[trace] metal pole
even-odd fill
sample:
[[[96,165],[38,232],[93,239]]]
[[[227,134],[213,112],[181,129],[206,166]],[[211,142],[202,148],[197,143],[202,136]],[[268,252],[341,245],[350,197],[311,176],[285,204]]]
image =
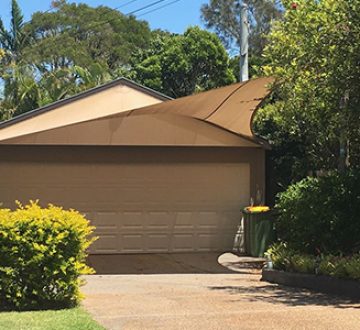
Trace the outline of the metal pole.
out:
[[[249,41],[249,29],[248,12],[248,8],[247,4],[243,3],[241,6],[240,18],[241,22],[241,27],[240,56],[240,81],[243,82],[249,80],[249,65],[248,61]]]

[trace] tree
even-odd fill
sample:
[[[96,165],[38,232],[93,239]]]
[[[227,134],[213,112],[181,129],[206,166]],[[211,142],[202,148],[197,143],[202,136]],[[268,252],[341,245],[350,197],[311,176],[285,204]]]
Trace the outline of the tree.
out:
[[[282,164],[276,168],[280,176],[285,173],[284,168],[290,169],[291,177],[281,178],[288,182],[311,173],[317,173],[337,169],[340,163],[346,160],[347,166],[354,167],[360,166],[359,152],[360,148],[359,138],[360,116],[360,68],[358,64],[360,59],[360,2],[344,0],[299,0],[295,3],[289,0],[284,0],[286,11],[284,20],[276,23],[268,39],[268,45],[265,49],[264,55],[269,64],[263,68],[265,74],[274,76],[278,79],[274,87],[274,102],[260,111],[256,123],[257,132],[270,140],[274,147],[273,161],[278,163],[281,158]],[[347,149],[347,158],[341,155]]]
[[[11,73],[12,76],[4,90],[4,99],[2,103],[3,109],[7,111],[3,113],[3,119],[11,118],[12,115],[17,115],[30,110],[28,109],[35,109],[65,98],[96,86],[110,79],[110,75],[102,70],[99,65],[93,64],[88,69],[75,66],[67,68],[60,68],[39,76],[36,69],[32,65],[13,66]],[[17,92],[15,95],[12,91],[16,84]]]
[[[151,47],[147,50],[138,52],[132,59],[132,63],[130,71],[125,75],[149,87],[157,90],[173,97],[177,97],[189,95],[201,90],[207,90],[212,88],[229,84],[236,80],[230,69],[229,64],[229,58],[225,49],[216,35],[196,27],[191,27],[182,35],[174,35],[167,33],[155,33],[152,42]]]
[[[0,46],[5,52],[5,56],[3,58],[7,63],[14,62],[18,61],[24,48],[28,43],[29,39],[24,30],[24,22],[23,15],[19,6],[16,0],[12,0],[11,5],[11,13],[10,30],[6,30],[4,23],[0,17]]]
[[[281,18],[282,14],[281,7],[276,0],[210,0],[209,4],[204,4],[201,9],[202,14],[202,18],[205,23],[207,28],[214,29],[227,47],[230,48],[235,44],[239,47],[241,38],[240,33],[241,28],[240,17],[240,7],[244,2],[249,6],[251,32],[250,37],[250,42],[251,54],[259,56],[261,54],[266,42],[265,35],[270,31],[271,23],[274,20]]]
[[[38,12],[33,15],[31,21],[26,27],[27,31],[32,37],[32,44],[26,50],[25,55],[27,62],[31,62],[42,72],[55,70],[75,65],[86,67],[94,63],[102,66],[104,70],[115,71],[119,67],[127,64],[132,53],[139,48],[146,48],[149,43],[151,33],[147,22],[137,20],[132,16],[128,17],[116,10],[103,6],[94,8],[84,4],[67,3],[63,1],[54,1],[55,12]]]
[[[54,12],[36,12],[29,23],[24,23],[22,14],[16,0],[12,0],[10,30],[6,29],[0,19],[0,48],[4,55],[0,65],[2,83],[1,118],[6,119],[16,115],[75,94],[85,89],[93,87],[110,79],[111,73],[115,74],[120,66],[124,66],[128,63],[131,53],[137,49],[148,45],[150,38],[150,30],[146,22],[137,21],[134,17],[128,17],[115,10],[102,6],[95,8],[90,7],[84,4],[68,4],[65,0],[53,1]]]
[[[18,67],[22,60],[22,56],[24,49],[29,43],[29,37],[25,30],[25,25],[22,12],[16,0],[12,0],[11,5],[11,12],[10,29],[6,30],[4,23],[0,17],[0,48],[2,55],[0,61],[0,71],[1,83],[4,90],[2,93],[4,98],[11,98],[13,103],[16,104],[20,102],[19,95],[19,83],[16,79],[13,71],[14,67]],[[1,112],[0,119],[7,119],[11,117],[12,113],[11,109],[7,108],[7,102],[3,100],[1,102]]]

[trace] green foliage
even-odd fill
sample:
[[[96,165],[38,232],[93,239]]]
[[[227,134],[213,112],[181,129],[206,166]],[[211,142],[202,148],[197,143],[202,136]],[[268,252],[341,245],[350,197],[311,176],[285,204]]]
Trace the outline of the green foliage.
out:
[[[290,264],[289,271],[291,271],[299,273],[314,273],[315,271],[316,265],[316,261],[314,257],[313,256],[297,254],[295,254],[291,256],[290,260]]]
[[[70,4],[65,1],[54,1],[53,6],[55,10],[51,12],[38,12],[33,15],[31,21],[25,24],[23,20],[23,16],[17,2],[13,0],[12,5],[10,30],[6,29],[0,18],[0,73],[2,90],[0,104],[0,120],[9,119],[13,116],[70,96],[110,80],[120,67],[128,64],[131,53],[137,49],[147,47],[150,39],[150,30],[146,22],[138,21],[133,17],[128,17],[117,11],[103,6],[93,8],[84,4]]]
[[[86,251],[94,239],[89,238],[93,230],[89,223],[81,214],[74,210],[66,211],[61,208],[50,205],[48,208],[42,208],[36,203],[32,202],[24,207],[20,206],[17,210],[13,211],[6,209],[0,209],[0,294],[1,308],[21,310],[26,309],[53,308],[73,306],[77,304],[81,297],[79,289],[81,284],[80,275],[93,273],[92,269],[85,265]]]
[[[276,243],[270,247],[266,254],[268,258],[272,260],[274,269],[292,272],[312,274],[331,276],[339,278],[344,278],[358,280],[360,279],[360,254],[355,254],[349,257],[322,254],[318,256],[298,252],[288,247],[288,245],[284,243]]]
[[[24,48],[28,43],[29,39],[24,30],[24,22],[23,15],[19,6],[16,0],[11,0],[11,13],[10,28],[8,31],[5,27],[3,22],[0,17],[0,47],[6,50],[6,62],[17,61],[19,56]]]
[[[132,16],[128,17],[116,10],[103,6],[93,8],[85,4],[57,2],[55,11],[48,13],[38,12],[33,15],[30,23],[26,27],[26,32],[32,36],[31,45],[25,49],[25,57],[27,61],[34,64],[41,72],[57,70],[59,68],[70,67],[74,65],[87,68],[95,63],[102,66],[104,70],[111,72],[118,69],[118,67],[128,63],[131,53],[140,48],[147,48],[151,36],[149,27],[147,22],[137,20]]]
[[[307,253],[315,253],[320,251],[324,253],[343,253],[348,254],[360,251],[360,171],[352,171],[344,174],[333,173],[319,178],[307,178],[291,186],[284,192],[279,195],[278,202],[276,207],[279,211],[279,215],[276,221],[276,227],[279,238],[283,241],[287,243],[290,248]]]
[[[280,242],[282,243],[277,243],[270,246],[270,247],[265,254],[265,256],[269,258],[272,262],[275,269],[281,270],[285,271],[290,263],[290,258],[293,254],[294,252],[288,248],[286,243]]]
[[[297,9],[292,9],[292,0],[283,0],[286,9],[284,19],[275,23],[268,37],[268,44],[264,51],[264,58],[268,64],[262,67],[264,74],[277,77],[272,103],[259,111],[256,121],[256,133],[271,140],[275,149],[271,158],[277,174],[276,181],[285,185],[305,176],[309,172],[336,170],[343,162],[339,145],[348,146],[349,152],[348,162],[352,168],[360,165],[359,153],[360,145],[359,135],[360,119],[360,68],[358,64],[360,57],[360,43],[358,37],[360,33],[360,2],[343,0],[299,0]],[[343,101],[348,94],[348,101]]]
[[[235,43],[240,46],[241,40],[240,8],[240,4],[246,3],[249,7],[250,19],[250,45],[251,53],[257,56],[260,56],[266,43],[265,35],[269,33],[272,21],[276,19],[280,19],[282,15],[281,7],[275,0],[263,0],[265,1],[249,0],[240,1],[232,0],[212,0],[207,4],[203,4],[201,10],[202,14],[202,18],[205,23],[207,28],[214,29],[226,46],[230,48]]]
[[[317,269],[317,273],[320,275],[334,276],[335,277],[344,278],[348,277],[348,275],[345,266],[346,265],[348,261],[347,259],[343,257],[339,257],[331,255],[326,255],[328,256],[323,256],[320,261]],[[354,262],[357,258],[354,258]]]
[[[229,58],[225,49],[216,35],[196,27],[191,27],[182,35],[173,35],[166,33],[154,33],[154,37],[150,48],[144,51],[139,51],[132,59],[132,69],[126,75],[130,78],[170,96],[175,97],[186,96],[198,91],[206,90],[229,84],[236,80],[230,69],[229,64]]]
[[[88,68],[84,68],[76,66],[59,68],[53,71],[47,72],[39,76],[37,70],[32,66],[22,66],[12,65],[10,70],[4,75],[6,82],[4,92],[5,97],[2,104],[4,108],[3,119],[8,119],[15,115],[34,109],[65,98],[83,91],[97,86],[100,84],[110,80],[110,75],[102,70],[99,65],[93,64]]]
[[[292,272],[305,273],[314,273],[316,268],[316,259],[314,256],[301,254],[290,248],[288,246],[286,243],[281,242],[272,245],[265,254],[265,255],[272,260],[274,268],[280,270]]]

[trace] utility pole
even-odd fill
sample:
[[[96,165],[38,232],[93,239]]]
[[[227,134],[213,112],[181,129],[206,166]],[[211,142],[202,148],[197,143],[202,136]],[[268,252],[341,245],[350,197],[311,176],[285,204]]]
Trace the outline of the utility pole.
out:
[[[350,91],[346,90],[344,95],[341,99],[340,104],[341,113],[340,120],[340,131],[339,142],[340,146],[339,155],[339,160],[338,169],[342,174],[345,170],[349,165],[349,142],[347,138],[348,129],[348,125],[347,121],[348,115],[349,92]]]
[[[249,30],[248,9],[248,5],[242,2],[241,6],[240,17],[241,23],[241,27],[240,56],[240,82],[244,82],[249,80],[249,64],[248,60],[249,56],[248,57],[249,45]]]

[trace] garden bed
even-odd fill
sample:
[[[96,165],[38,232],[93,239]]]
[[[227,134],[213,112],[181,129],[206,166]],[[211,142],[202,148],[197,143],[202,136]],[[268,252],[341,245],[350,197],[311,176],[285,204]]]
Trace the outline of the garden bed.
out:
[[[341,279],[335,277],[320,275],[308,274],[294,273],[288,272],[265,268],[262,269],[262,281],[265,281],[282,285],[299,288],[304,288],[324,293],[333,294],[354,298],[360,298],[360,281],[355,280]]]

